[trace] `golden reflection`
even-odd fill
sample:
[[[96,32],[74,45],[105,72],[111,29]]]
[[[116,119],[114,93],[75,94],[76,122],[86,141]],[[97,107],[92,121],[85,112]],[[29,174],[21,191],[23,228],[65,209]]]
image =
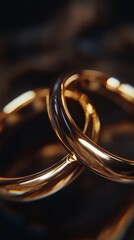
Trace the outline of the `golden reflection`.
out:
[[[39,184],[39,182],[41,182],[45,180],[46,182],[46,180],[50,180],[50,178],[55,178],[55,173],[57,176],[57,174],[62,172],[70,162],[66,161],[57,167],[55,167],[51,170],[47,172],[46,172],[40,176],[36,178],[26,181],[22,183],[19,184],[22,185],[29,185],[29,183],[31,187],[31,183]]]
[[[21,105],[33,99],[33,97],[34,99],[36,95],[34,91],[29,91],[27,92],[22,94],[18,97],[13,100],[8,104],[4,107],[3,111],[4,113],[9,114],[13,112],[15,110]]]
[[[16,195],[20,196],[25,193],[26,193],[26,189],[25,191],[20,190],[16,190],[12,189],[7,191],[12,195]]]
[[[120,85],[120,81],[117,79],[113,77],[111,77],[107,80],[106,84],[108,88],[118,88]]]
[[[131,101],[132,103],[134,100],[134,87],[131,85],[127,83],[121,83],[117,78],[111,77],[106,81],[106,87],[109,89],[114,91],[118,93],[127,100]]]
[[[91,104],[87,104],[87,109],[90,114],[93,113],[93,108]]]
[[[129,84],[123,83],[125,84],[120,84],[119,89],[119,90],[123,95],[125,97],[129,99],[127,100],[131,99],[129,100],[133,99],[134,101],[134,87],[133,87]]]
[[[65,88],[69,85],[74,81],[78,79],[79,75],[77,74],[75,74],[73,75],[67,79],[67,82],[66,80],[64,87],[65,85]]]
[[[90,150],[97,155],[99,156],[97,157],[102,157],[100,158],[107,159],[108,161],[108,156],[101,151],[95,147],[90,143],[84,140],[85,139],[78,138],[78,141],[85,147],[89,150]]]

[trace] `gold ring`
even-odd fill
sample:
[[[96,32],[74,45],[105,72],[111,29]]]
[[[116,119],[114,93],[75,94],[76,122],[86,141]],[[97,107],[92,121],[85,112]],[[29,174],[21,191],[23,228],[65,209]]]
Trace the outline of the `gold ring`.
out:
[[[81,163],[82,163],[98,174],[112,180],[122,182],[134,182],[134,161],[119,157],[105,150],[99,146],[94,142],[84,133],[78,128],[71,117],[66,103],[65,92],[67,90],[72,90],[75,94],[76,89],[82,91],[81,88],[85,90],[90,90],[98,92],[104,94],[117,102],[122,106],[133,114],[134,112],[134,87],[126,83],[122,82],[118,79],[101,72],[88,70],[84,70],[60,78],[54,85],[50,92],[48,104],[48,108],[50,119],[54,129],[61,141],[71,154],[73,153]],[[88,109],[88,103],[87,106]]]
[[[26,176],[22,177],[12,178],[0,177],[0,195],[9,199],[17,200],[22,201],[26,201],[38,199],[45,197],[57,191],[63,187],[76,177],[80,173],[83,168],[83,166],[76,160],[74,156],[68,154],[68,155],[54,165],[49,168],[31,175]],[[36,89],[38,90],[33,90],[26,92],[15,99],[5,106],[0,114],[0,134],[2,134],[5,127],[7,123],[12,122],[17,123],[17,114],[23,109],[30,104],[35,103],[37,100],[42,99],[44,106],[45,110],[46,99],[49,93],[49,89]],[[92,128],[92,137],[94,141],[97,141],[99,130],[99,120],[95,110],[86,96],[82,93],[74,93],[67,90],[65,94],[67,98],[71,98],[79,103],[83,110],[85,119],[84,126],[84,132],[89,133],[89,124],[90,126],[90,131]],[[90,104],[92,110],[89,111],[87,108],[87,104]]]

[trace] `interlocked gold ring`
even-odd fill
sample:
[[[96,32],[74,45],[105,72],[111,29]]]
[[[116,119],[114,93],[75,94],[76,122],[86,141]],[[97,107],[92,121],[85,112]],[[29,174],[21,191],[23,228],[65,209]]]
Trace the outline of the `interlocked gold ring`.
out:
[[[57,191],[63,187],[77,176],[81,171],[83,167],[75,158],[72,154],[68,155],[51,167],[47,169],[37,173],[23,177],[11,178],[0,177],[0,194],[5,197],[16,200],[25,200],[25,201],[37,199],[47,196]],[[40,99],[44,102],[44,108],[45,110],[46,99],[48,95],[49,91],[48,89],[37,89],[39,90],[34,90],[26,92],[20,96],[15,99],[7,105],[5,106],[3,110],[0,114],[0,135],[5,127],[5,122],[11,120],[9,121],[16,119],[16,116],[19,112],[21,110],[30,104]],[[83,131],[88,134],[89,130],[89,124],[90,126],[90,131],[92,128],[92,137],[94,141],[97,141],[99,130],[99,120],[95,110],[93,106],[91,105],[89,100],[86,95],[79,93],[75,93],[70,91],[66,91],[65,96],[68,98],[74,99],[76,101],[80,104],[83,110],[85,117],[85,123]],[[87,105],[90,105],[90,112],[87,106]]]
[[[96,144],[89,138],[74,124],[73,120],[70,115],[66,102],[65,95],[65,91],[70,88],[75,94],[75,89],[82,88],[88,90],[96,91],[106,95],[110,97],[114,100],[120,103],[124,107],[134,113],[134,89],[131,85],[121,82],[117,79],[106,74],[96,71],[85,70],[60,78],[55,84],[50,93],[48,105],[50,119],[54,129],[61,141],[71,154],[75,154],[78,160],[91,169],[100,175],[112,180],[116,181],[125,182],[134,182],[134,161],[122,158],[110,153],[106,151]]]

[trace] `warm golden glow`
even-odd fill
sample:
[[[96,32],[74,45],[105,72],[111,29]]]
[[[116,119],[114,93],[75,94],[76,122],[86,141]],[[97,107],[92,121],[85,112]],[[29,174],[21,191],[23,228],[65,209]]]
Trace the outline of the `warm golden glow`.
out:
[[[46,172],[42,175],[36,178],[20,183],[20,185],[25,185],[33,183],[35,184],[40,182],[50,180],[50,178],[54,178],[55,176],[56,175],[61,173],[61,172],[69,165],[67,164],[71,162],[66,161],[65,162],[56,168],[56,167],[53,169],[47,172]]]
[[[78,79],[79,75],[77,74],[75,74],[73,75],[67,79],[64,86],[66,87],[70,85],[69,84]]]
[[[87,109],[90,114],[94,113],[93,112],[93,108],[91,104],[89,102],[87,105]]]
[[[3,110],[4,113],[8,114],[12,113],[12,112],[23,104],[33,99],[36,95],[34,91],[29,91],[25,93],[24,93],[10,102],[10,103],[5,106]]]
[[[99,149],[96,148],[88,142],[83,139],[79,138],[78,140],[81,144],[82,142],[82,146],[83,144],[85,148],[86,147],[88,150],[93,152],[97,154],[95,155],[97,155],[102,158],[104,159],[108,159],[106,155],[107,154],[102,153]]]
[[[117,79],[113,77],[110,77],[107,81],[106,83],[108,88],[118,88],[120,84],[120,81]]]
[[[26,191],[18,190],[10,189],[12,190],[8,190],[8,192],[12,195],[16,195],[20,196],[25,193],[26,193]]]
[[[130,86],[132,85],[126,84],[122,84],[119,86],[119,90],[125,95],[129,95],[128,96],[133,98],[134,100],[134,87]]]

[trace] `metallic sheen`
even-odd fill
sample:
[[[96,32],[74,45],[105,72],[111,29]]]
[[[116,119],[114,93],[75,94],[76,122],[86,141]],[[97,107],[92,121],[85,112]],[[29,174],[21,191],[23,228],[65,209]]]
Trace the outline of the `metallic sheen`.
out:
[[[115,155],[103,149],[99,146],[77,127],[70,115],[66,102],[65,91],[70,89],[75,92],[76,90],[80,89],[81,92],[87,90],[98,92],[110,98],[114,101],[118,103],[132,114],[134,113],[134,87],[129,84],[122,82],[118,79],[101,72],[89,70],[84,70],[60,78],[54,85],[50,93],[49,100],[48,108],[50,119],[54,129],[62,143],[68,150],[72,155],[72,153],[76,156],[78,161],[79,161],[98,174],[104,177],[115,181],[124,182],[134,182],[134,161],[122,158]]]
[[[54,165],[49,168],[28,176],[14,178],[10,178],[0,177],[0,192],[1,196],[11,199],[21,201],[26,201],[38,199],[45,197],[57,191],[62,188],[77,176],[82,171],[83,167],[75,158],[72,154],[66,156]],[[30,104],[34,104],[41,99],[44,103],[44,110],[46,105],[46,99],[48,95],[49,91],[48,89],[39,89],[35,90],[29,91],[21,95],[12,101],[7,105],[3,109],[3,110],[0,114],[0,135],[5,127],[6,123],[17,123],[17,121],[22,121],[17,118],[19,111],[23,109]],[[86,95],[79,93],[75,93],[70,91],[66,91],[65,96],[79,102],[83,110],[85,118],[85,124],[83,132],[89,133],[89,126],[90,124],[90,129],[92,133],[92,137],[95,142],[98,138],[99,129],[100,123],[99,125],[99,120],[94,108],[91,104]],[[90,112],[87,107],[89,103],[90,107]],[[10,169],[7,170],[10,171]]]

